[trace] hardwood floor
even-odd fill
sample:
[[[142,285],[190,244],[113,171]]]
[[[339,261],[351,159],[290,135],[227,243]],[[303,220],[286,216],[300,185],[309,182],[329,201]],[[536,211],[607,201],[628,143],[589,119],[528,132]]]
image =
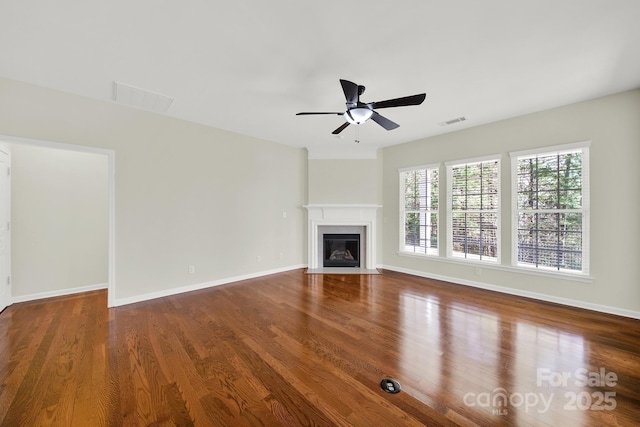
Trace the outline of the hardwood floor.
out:
[[[106,290],[12,305],[0,315],[0,422],[2,426],[239,426],[246,425],[323,426],[413,426],[426,425],[539,426],[637,425],[640,421],[640,321],[546,303],[385,271],[379,275],[307,275],[298,270],[113,309],[106,309]],[[395,378],[403,386],[399,394],[384,393],[379,384],[385,377]]]

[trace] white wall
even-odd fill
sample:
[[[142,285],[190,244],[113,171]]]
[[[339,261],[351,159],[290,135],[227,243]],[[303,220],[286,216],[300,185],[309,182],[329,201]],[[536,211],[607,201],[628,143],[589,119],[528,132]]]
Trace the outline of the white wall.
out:
[[[99,102],[0,78],[0,134],[111,149],[116,157],[116,300],[125,302],[203,283],[299,266],[306,264],[306,214],[300,207],[307,203],[378,203],[382,197],[384,223],[379,225],[382,254],[377,254],[386,266],[422,274],[564,300],[640,313],[640,271],[638,238],[640,226],[635,217],[640,208],[637,163],[640,158],[640,90],[633,91],[388,148],[375,161],[357,160],[355,180],[360,180],[359,191],[331,189],[327,172],[343,170],[341,161],[307,161],[305,150],[292,148],[104,102]],[[502,154],[503,222],[503,262],[509,262],[509,200],[510,174],[507,152],[587,140],[591,140],[591,284],[489,269],[476,276],[473,267],[439,261],[398,256],[398,168],[494,154]],[[186,266],[195,265],[196,273],[189,276]]]
[[[382,161],[378,159],[355,160],[349,159],[308,159],[309,181],[309,204],[380,204],[382,200],[381,169]]]
[[[41,294],[72,291],[73,288],[103,286],[107,284],[108,236],[107,180],[107,156],[17,144],[11,144],[12,168],[12,297],[22,298]]]
[[[108,149],[115,151],[115,294],[116,304],[237,277],[301,266],[306,262],[306,216],[301,206],[306,203],[307,185],[306,150],[289,147],[105,102],[101,102],[0,78],[0,134]],[[195,274],[188,274],[188,265],[195,265]]]
[[[364,204],[381,205],[383,198],[382,168],[383,164],[381,151],[376,159],[308,159],[308,196],[309,204]],[[377,210],[378,220],[376,226],[376,260],[382,259],[382,221],[381,210]]]
[[[384,216],[387,220],[383,235],[384,246],[383,263],[391,268],[407,270],[433,277],[441,277],[464,283],[490,287],[495,286],[519,294],[540,294],[553,300],[575,302],[583,306],[599,308],[609,307],[622,314],[640,315],[640,248],[638,241],[640,226],[637,217],[640,207],[638,164],[640,160],[640,90],[628,92],[499,122],[387,148],[384,151]],[[474,274],[474,265],[463,265],[428,259],[419,259],[398,255],[399,237],[399,195],[398,168],[499,154],[502,158],[502,210],[502,264],[510,266],[511,237],[510,196],[511,176],[508,152],[576,142],[591,141],[590,157],[591,211],[591,248],[590,266],[593,282],[586,283],[483,268],[480,276]],[[440,216],[441,224],[440,244],[445,245],[446,216]],[[441,176],[441,187],[445,188],[445,176]]]

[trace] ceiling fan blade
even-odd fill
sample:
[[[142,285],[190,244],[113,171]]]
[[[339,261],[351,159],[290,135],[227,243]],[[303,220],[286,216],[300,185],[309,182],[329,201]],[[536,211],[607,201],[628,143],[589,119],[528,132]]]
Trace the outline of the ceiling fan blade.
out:
[[[392,99],[383,101],[375,102],[368,104],[371,108],[376,109],[395,107],[416,105],[420,105],[424,101],[426,97],[426,93],[423,93],[410,96]]]
[[[345,113],[343,112],[299,112],[301,113],[296,113],[296,115],[342,115]]]
[[[374,111],[372,117],[371,115],[371,119],[387,130],[392,130],[398,128],[399,126],[398,124],[390,120]]]
[[[346,122],[338,128],[331,133],[335,135],[336,135],[343,131],[344,129],[350,125],[350,123],[348,122]]]
[[[352,82],[346,80],[340,79],[340,82],[342,86],[346,101],[351,104],[357,104],[359,96],[359,92],[358,85]]]

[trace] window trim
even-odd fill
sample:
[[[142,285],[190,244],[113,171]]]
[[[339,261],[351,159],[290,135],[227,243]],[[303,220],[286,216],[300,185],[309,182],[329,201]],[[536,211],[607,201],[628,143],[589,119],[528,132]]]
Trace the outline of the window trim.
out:
[[[502,221],[501,217],[502,205],[502,154],[494,154],[485,156],[465,159],[445,162],[446,170],[447,189],[446,198],[447,240],[446,259],[463,263],[467,263],[483,265],[501,265],[502,259],[501,255],[502,251],[501,237],[502,233]],[[497,254],[496,259],[478,259],[462,257],[453,255],[453,221],[452,196],[453,188],[452,171],[455,166],[474,164],[497,161],[498,187],[498,193],[497,198],[498,202],[498,206],[496,210],[497,222],[496,234],[497,250]]]
[[[582,283],[592,283],[594,279],[592,276],[572,273],[541,271],[529,268],[515,267],[511,265],[498,265],[491,263],[481,263],[477,261],[467,260],[460,258],[430,257],[429,261],[441,262],[447,264],[462,266],[471,266],[483,269],[513,273],[523,274],[540,277],[543,277]],[[415,254],[407,252],[398,252],[396,254],[403,257],[425,259],[425,257],[419,254]]]
[[[516,269],[539,272],[546,275],[559,276],[573,275],[590,277],[590,176],[589,153],[592,141],[582,141],[573,143],[549,146],[526,150],[508,152],[511,159],[511,258],[511,267]],[[582,151],[582,270],[561,270],[545,267],[539,267],[518,262],[518,159],[525,157],[536,157],[542,155],[557,155],[577,151]]]
[[[426,253],[408,251],[404,248],[407,246],[404,244],[405,240],[405,206],[404,191],[405,193],[404,183],[401,177],[404,172],[410,172],[418,170],[425,170],[434,169],[438,170],[438,191],[440,194],[441,182],[441,176],[440,163],[433,163],[431,164],[427,164],[400,168],[398,169],[399,187],[399,230],[398,253],[419,257],[427,257],[432,258],[440,256],[440,248],[442,247],[440,238],[441,220],[440,210],[442,205],[440,195],[438,193],[438,209],[434,211],[430,210],[425,210],[425,212],[435,212],[438,217],[438,224],[436,232],[438,246],[435,253],[424,252]]]

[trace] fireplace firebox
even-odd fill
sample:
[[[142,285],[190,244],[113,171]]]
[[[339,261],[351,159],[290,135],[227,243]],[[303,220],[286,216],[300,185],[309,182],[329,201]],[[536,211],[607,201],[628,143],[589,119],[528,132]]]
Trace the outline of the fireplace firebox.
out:
[[[360,234],[323,234],[323,267],[360,267]]]

